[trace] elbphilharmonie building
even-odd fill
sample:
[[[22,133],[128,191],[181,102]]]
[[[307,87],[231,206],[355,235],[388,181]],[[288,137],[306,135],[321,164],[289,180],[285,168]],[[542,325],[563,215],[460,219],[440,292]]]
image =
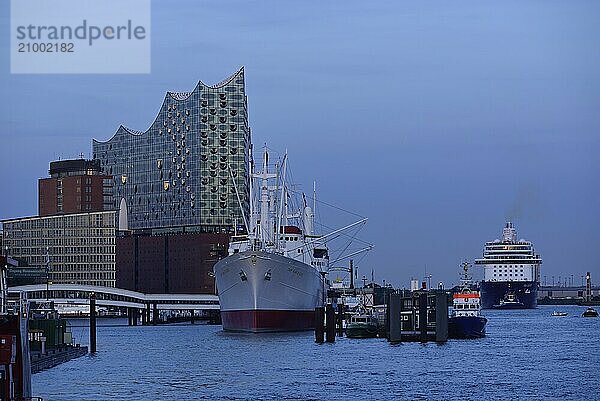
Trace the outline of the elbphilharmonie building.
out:
[[[235,225],[243,226],[243,212],[247,217],[249,209],[249,162],[251,143],[243,67],[234,74],[216,85],[207,85],[200,81],[191,92],[167,92],[157,117],[146,131],[136,131],[121,125],[112,138],[106,141],[93,140],[93,158],[100,160],[102,171],[114,179],[110,203],[117,209],[122,209],[126,204],[128,228],[135,230],[163,230],[175,227],[186,227],[186,231],[213,232],[230,232]]]

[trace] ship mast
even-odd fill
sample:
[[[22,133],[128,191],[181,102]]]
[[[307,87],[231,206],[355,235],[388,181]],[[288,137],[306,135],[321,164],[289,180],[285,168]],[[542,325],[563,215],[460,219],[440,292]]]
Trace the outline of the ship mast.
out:
[[[263,165],[262,172],[258,174],[253,174],[254,177],[260,179],[260,223],[257,227],[259,231],[258,236],[263,243],[263,247],[273,243],[273,226],[269,227],[270,224],[269,211],[271,207],[270,202],[270,189],[268,185],[268,179],[276,178],[276,174],[268,173],[268,152],[265,144],[263,155]]]
[[[278,250],[282,249],[281,248],[281,237],[283,233],[282,226],[282,216],[284,213],[284,204],[286,196],[285,182],[287,166],[287,148],[284,156],[282,164],[281,187],[281,195],[280,204],[278,212],[278,217],[276,233],[277,241],[276,240]]]

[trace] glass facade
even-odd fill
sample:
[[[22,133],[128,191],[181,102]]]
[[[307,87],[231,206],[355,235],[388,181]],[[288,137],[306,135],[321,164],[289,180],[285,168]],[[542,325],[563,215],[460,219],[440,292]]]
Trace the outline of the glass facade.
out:
[[[139,132],[121,126],[110,140],[104,142],[93,140],[93,158],[99,160],[103,173],[113,176],[112,204],[116,210],[120,207],[121,198],[126,200],[129,228],[136,230],[195,226],[198,230],[208,232],[224,232],[232,230],[234,224],[243,225],[242,207],[247,217],[249,209],[249,158],[251,142],[245,91],[244,72],[242,67],[232,76],[218,84],[211,86],[199,82],[193,91],[184,93],[168,92],[156,118],[147,131]]]

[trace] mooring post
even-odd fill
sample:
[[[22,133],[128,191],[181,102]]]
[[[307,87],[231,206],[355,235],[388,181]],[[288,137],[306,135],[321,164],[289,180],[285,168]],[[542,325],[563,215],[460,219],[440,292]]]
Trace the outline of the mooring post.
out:
[[[447,295],[444,291],[440,290],[436,294],[435,302],[436,312],[436,342],[446,342],[448,337],[448,300]]]
[[[324,342],[324,322],[325,312],[324,307],[315,307],[315,342],[321,344]]]
[[[388,307],[387,316],[388,322],[387,324],[389,328],[388,331],[388,341],[392,343],[398,343],[402,340],[401,335],[402,329],[401,316],[402,298],[400,294],[390,294],[388,302]]]
[[[148,302],[146,305],[146,319],[147,325],[150,325],[151,321],[151,316],[150,305]]]
[[[338,336],[343,336],[343,332],[344,312],[344,304],[340,304],[342,303],[338,304]]]
[[[155,325],[158,323],[159,315],[157,305],[157,303],[154,303],[153,305],[153,309],[152,324]]]
[[[427,313],[428,293],[423,292],[419,294],[419,322],[420,342],[425,343],[427,342]]]
[[[335,310],[332,304],[328,304],[326,308],[326,342],[331,343],[335,342],[336,332],[336,321]]]
[[[192,308],[190,311],[191,315],[191,323],[192,325],[195,324],[195,312]]]
[[[138,318],[139,320],[138,313],[139,315],[138,309],[134,308],[132,308],[132,320],[133,326],[137,326],[138,324]]]
[[[96,294],[92,292],[90,295],[90,353],[96,353],[97,349],[96,342]]]
[[[127,314],[128,322],[128,326],[132,326],[133,325],[132,318],[132,310],[131,308],[127,308]]]

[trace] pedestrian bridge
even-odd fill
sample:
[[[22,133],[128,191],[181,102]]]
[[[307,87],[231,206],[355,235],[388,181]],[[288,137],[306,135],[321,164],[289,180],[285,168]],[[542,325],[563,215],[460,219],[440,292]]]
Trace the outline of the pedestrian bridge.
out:
[[[22,292],[29,301],[45,302],[52,301],[56,304],[73,305],[90,305],[90,295],[95,294],[97,306],[104,306],[125,307],[135,309],[147,309],[151,307],[155,310],[219,310],[218,296],[209,294],[146,294],[134,291],[108,287],[68,284],[38,284],[8,287],[8,293],[17,295]]]

